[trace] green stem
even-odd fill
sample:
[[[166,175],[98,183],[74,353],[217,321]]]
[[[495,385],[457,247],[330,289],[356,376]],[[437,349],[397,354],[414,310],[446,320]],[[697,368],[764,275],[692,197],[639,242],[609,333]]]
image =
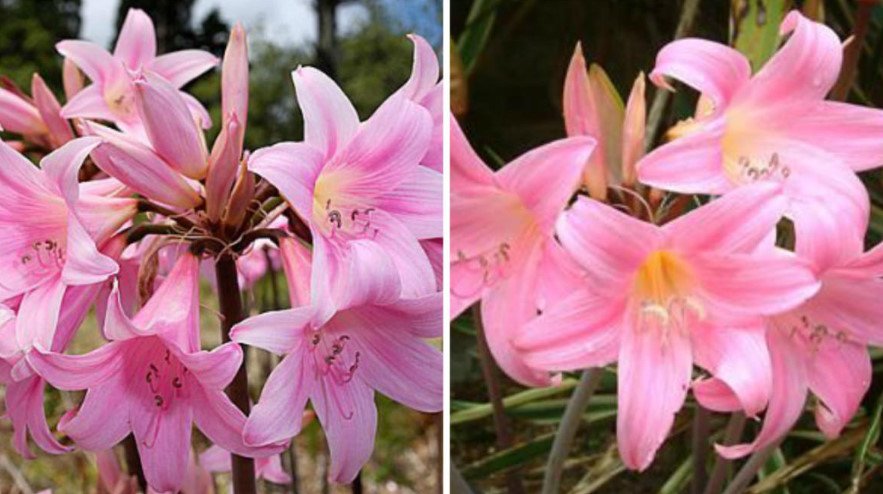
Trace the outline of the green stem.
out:
[[[557,494],[560,490],[560,483],[564,465],[585,411],[592,397],[600,382],[603,373],[602,369],[588,369],[583,372],[580,381],[567,404],[564,414],[559,424],[547,462],[542,489],[542,494]]]
[[[708,483],[703,494],[719,494],[726,479],[728,471],[732,461],[719,456],[716,460]],[[740,412],[735,412],[731,416],[724,433],[724,437],[723,444],[728,446],[738,443],[741,439],[746,423],[746,417],[744,413]]]
[[[781,441],[781,439],[763,449],[755,452],[743,466],[739,471],[725,490],[723,494],[741,494],[751,482],[769,458],[775,451],[778,447]]]
[[[707,459],[710,447],[708,439],[710,428],[710,411],[704,408],[697,402],[694,414],[693,425],[691,434],[693,458],[692,494],[701,494],[703,488],[706,484],[708,477],[706,467]]]

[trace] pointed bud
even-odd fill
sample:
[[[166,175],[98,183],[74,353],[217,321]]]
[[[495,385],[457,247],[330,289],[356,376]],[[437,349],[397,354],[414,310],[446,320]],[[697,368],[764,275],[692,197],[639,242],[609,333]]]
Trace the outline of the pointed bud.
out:
[[[240,153],[247,120],[249,92],[249,73],[247,39],[243,27],[237,23],[232,29],[227,47],[223,58],[221,87],[222,91],[222,112],[225,118],[235,113],[240,123],[239,129],[235,139]]]
[[[149,148],[134,138],[98,124],[85,122],[82,128],[84,134],[100,136],[105,142],[93,151],[92,156],[95,163],[100,169],[129,187],[134,191],[164,204],[189,209],[198,206],[202,200],[190,184]]]
[[[73,61],[65,57],[63,65],[63,83],[66,99],[69,101],[84,88],[84,79],[82,73]]]
[[[149,139],[156,152],[171,166],[186,176],[197,180],[205,177],[207,166],[207,154],[201,132],[186,102],[177,89],[161,77],[148,73],[134,83],[137,105]]]
[[[645,82],[643,71],[641,72],[634,82],[626,107],[622,133],[622,186],[633,187],[637,181],[636,163],[644,154],[644,139],[646,119]]]
[[[58,148],[75,137],[68,122],[60,115],[61,111],[61,106],[59,102],[40,76],[35,73],[32,79],[32,93],[36,107],[48,129],[49,135],[49,141],[53,148]]]
[[[235,179],[241,155],[240,149],[235,141],[240,132],[241,127],[235,112],[229,116],[214,145],[209,160],[209,167],[206,182],[206,211],[210,221],[217,222],[221,217]]]
[[[0,125],[6,131],[21,135],[36,136],[48,133],[48,129],[42,119],[38,110],[32,103],[25,99],[6,89],[0,88]]]
[[[255,180],[253,174],[247,171],[247,156],[241,163],[239,176],[232,192],[230,198],[224,217],[224,224],[229,226],[235,228],[242,224],[249,205],[254,198]]]

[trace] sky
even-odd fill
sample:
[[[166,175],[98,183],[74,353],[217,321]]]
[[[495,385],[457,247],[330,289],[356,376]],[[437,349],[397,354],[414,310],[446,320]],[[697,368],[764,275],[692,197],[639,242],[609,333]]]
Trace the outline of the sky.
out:
[[[300,44],[314,40],[316,36],[316,21],[311,0],[198,0],[194,7],[194,19],[200,20],[215,7],[220,7],[221,17],[231,24],[237,21],[242,22],[247,31],[254,31],[261,27],[268,38],[277,40],[280,45]],[[115,34],[115,23],[119,0],[83,0],[81,10],[82,22],[81,37],[107,46],[112,40]],[[343,32],[359,23],[366,15],[365,9],[357,4],[350,4],[339,8],[338,19],[339,27]]]
[[[316,36],[316,19],[311,0],[197,0],[194,7],[194,19],[199,21],[215,7],[220,7],[221,17],[230,24],[240,20],[248,32],[263,31],[265,37],[282,45],[302,44],[313,41]],[[434,0],[382,0],[390,13],[397,18],[409,30],[416,31],[428,38],[431,43],[438,45],[441,40],[441,28],[436,17],[432,15]],[[82,38],[108,46],[115,34],[115,23],[119,0],[83,0],[81,14],[83,23],[81,33]],[[339,29],[344,32],[358,25],[367,15],[366,9],[357,2],[339,7],[338,12]]]

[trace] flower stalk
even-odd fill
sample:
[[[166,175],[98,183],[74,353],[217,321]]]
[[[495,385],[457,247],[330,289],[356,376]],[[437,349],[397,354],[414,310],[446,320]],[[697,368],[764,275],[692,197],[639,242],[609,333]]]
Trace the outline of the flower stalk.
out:
[[[222,316],[221,327],[221,336],[224,343],[231,341],[230,336],[230,331],[233,326],[244,319],[243,309],[235,260],[231,254],[225,252],[216,259],[216,276],[219,307]],[[251,458],[244,457],[232,454],[232,465],[233,493],[238,494],[252,494],[256,493],[254,462]],[[247,367],[247,358],[243,358],[243,362],[232,382],[226,391],[231,400],[243,413],[248,414],[250,406],[248,390]]]

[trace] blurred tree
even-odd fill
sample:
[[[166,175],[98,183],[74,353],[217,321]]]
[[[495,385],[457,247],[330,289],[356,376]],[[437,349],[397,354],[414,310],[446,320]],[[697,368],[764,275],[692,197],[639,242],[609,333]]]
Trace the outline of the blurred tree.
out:
[[[24,88],[29,88],[32,74],[38,71],[52,87],[60,87],[61,73],[60,59],[55,50],[54,44],[62,39],[77,37],[79,33],[81,22],[79,11],[82,0],[0,0],[0,73],[10,78]]]
[[[197,25],[192,18],[193,7],[196,0],[122,0],[119,5],[116,23],[118,32],[125,19],[127,13],[130,8],[138,8],[143,10],[153,19],[157,33],[157,48],[160,53],[184,49],[196,48],[206,50],[218,55],[223,53],[229,28],[227,24],[223,21],[217,8],[211,10],[201,22]]]

